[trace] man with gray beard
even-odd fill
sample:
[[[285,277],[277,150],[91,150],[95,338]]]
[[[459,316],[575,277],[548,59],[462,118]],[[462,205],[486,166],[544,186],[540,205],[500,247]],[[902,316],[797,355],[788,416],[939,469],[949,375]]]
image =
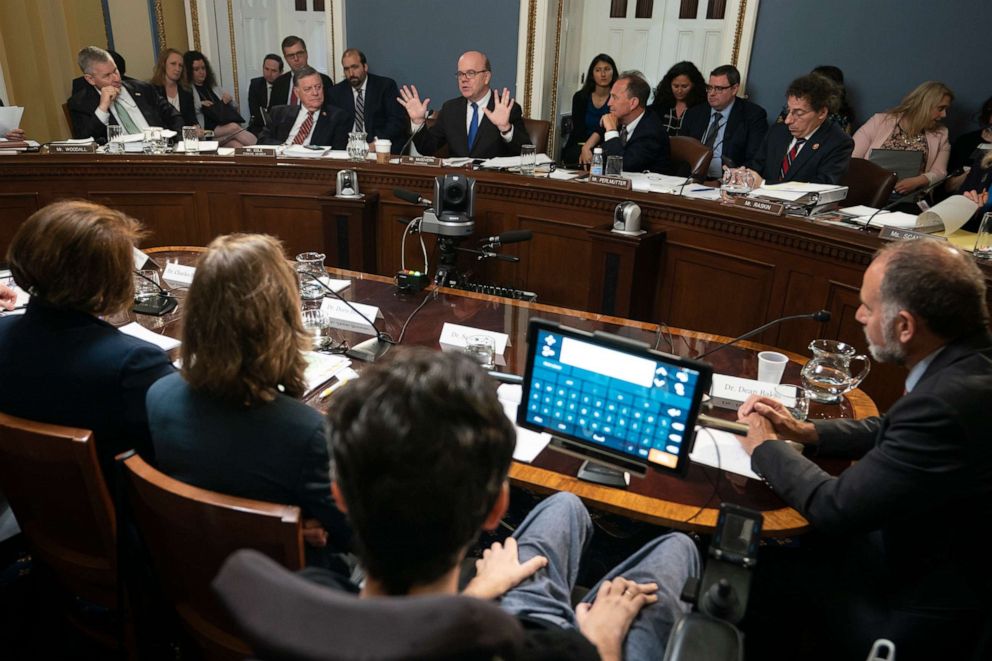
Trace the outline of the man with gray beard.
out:
[[[989,407],[992,402],[992,337],[989,333],[985,278],[971,256],[937,240],[896,242],[881,248],[864,274],[857,314],[875,360],[903,365],[908,369],[904,395],[882,416],[859,420],[795,421],[778,401],[754,396],[741,407],[738,415],[750,428],[746,439],[740,439],[756,471],[782,499],[809,520],[815,534],[802,539],[803,548],[791,558],[800,569],[788,577],[774,566],[756,574],[756,592],[778,592],[766,600],[799,619],[797,627],[813,627],[817,649],[804,658],[862,658],[877,637],[895,641],[900,659],[971,658],[989,616],[989,572],[976,537],[992,516],[992,445],[988,431]],[[836,477],[825,472],[804,455],[858,460]],[[796,440],[807,446],[803,454],[788,448],[782,439]],[[790,626],[779,619],[776,631]]]

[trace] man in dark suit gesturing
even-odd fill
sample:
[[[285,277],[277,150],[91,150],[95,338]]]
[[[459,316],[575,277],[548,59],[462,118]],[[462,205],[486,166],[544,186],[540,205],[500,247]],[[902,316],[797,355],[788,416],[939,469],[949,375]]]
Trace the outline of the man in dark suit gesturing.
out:
[[[714,150],[708,174],[714,178],[722,177],[722,166],[735,167],[743,166],[754,157],[768,129],[767,114],[763,108],[736,96],[740,86],[740,73],[733,65],[722,65],[711,72],[706,88],[708,104],[699,104],[686,111],[679,134],[695,138]]]
[[[179,112],[149,84],[131,79],[122,81],[117,66],[108,52],[97,47],[89,46],[80,50],[77,59],[88,86],[70,98],[68,103],[72,122],[73,136],[78,139],[90,137],[100,142],[106,142],[106,128],[108,124],[121,124],[128,134],[139,133],[150,126],[156,126],[181,132],[183,119]]]
[[[415,86],[403,86],[398,101],[405,107],[411,123],[411,130],[416,132],[413,141],[420,154],[433,155],[446,144],[451,157],[486,158],[519,155],[521,146],[529,141],[520,106],[513,100],[507,87],[500,94],[489,87],[492,76],[490,62],[484,53],[469,50],[459,58],[457,76],[461,97],[445,102],[434,125],[427,130],[421,130],[426,120],[430,99],[421,100]]]
[[[992,584],[975,536],[992,516],[992,451],[988,428],[989,395],[992,391],[992,337],[989,333],[985,277],[970,255],[939,241],[922,240],[888,243],[865,271],[856,318],[862,325],[873,358],[907,367],[905,394],[882,416],[856,420],[796,421],[777,400],[750,398],[738,412],[750,427],[743,444],[753,468],[787,504],[797,509],[822,536],[803,541],[802,553],[767,559],[755,576],[754,607],[765,603],[782,617],[769,617],[771,644],[778,649],[796,649],[781,637],[786,631],[816,642],[815,654],[801,655],[806,659],[859,658],[875,638],[886,638],[896,643],[900,660],[979,658],[974,649],[992,610],[988,597]],[[791,439],[811,446],[810,453],[857,461],[835,477],[777,439]],[[748,628],[748,639],[755,641],[756,629]],[[748,658],[773,658],[767,654],[749,654]]]
[[[332,86],[327,98],[332,105],[345,111],[351,121],[352,130],[366,133],[370,144],[376,138],[391,140],[393,153],[398,153],[406,139],[407,127],[407,117],[403,107],[398,102],[399,91],[395,80],[369,73],[365,54],[357,49],[347,49],[342,56],[342,67],[346,79]]]
[[[275,80],[270,97],[269,108],[279,105],[299,105],[300,101],[295,92],[295,83],[294,74],[304,68],[309,66],[307,48],[303,39],[293,34],[284,38],[281,44],[282,52],[290,71],[282,74]],[[333,80],[323,73],[319,73],[324,90],[329,90],[333,85]]]
[[[283,60],[277,54],[269,53],[263,60],[262,76],[251,79],[249,87],[248,98],[250,117],[249,130],[257,136],[264,126],[261,110],[270,108],[270,98],[274,83],[283,71]]]
[[[259,138],[259,144],[276,145],[286,144],[293,145],[312,145],[329,146],[337,150],[343,150],[347,147],[348,131],[347,117],[344,112],[325,103],[321,74],[311,67],[307,66],[294,73],[295,81],[295,93],[302,103],[298,106],[292,105],[274,106],[271,112],[272,123],[263,130]]]
[[[755,156],[748,165],[755,187],[763,182],[773,184],[788,181],[795,181],[828,184],[838,184],[847,171],[854,145],[853,140],[829,118],[830,108],[837,96],[835,87],[831,81],[818,74],[808,74],[793,81],[787,90],[787,115],[784,123],[772,125]]]

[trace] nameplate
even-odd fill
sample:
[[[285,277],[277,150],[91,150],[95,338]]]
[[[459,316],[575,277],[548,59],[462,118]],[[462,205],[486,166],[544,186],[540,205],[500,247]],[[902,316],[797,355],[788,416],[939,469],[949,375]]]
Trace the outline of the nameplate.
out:
[[[195,272],[195,267],[181,265],[177,263],[171,262],[167,264],[162,276],[164,280],[174,283],[189,285],[192,283]]]
[[[747,197],[738,197],[733,200],[733,205],[746,208],[771,215],[781,216],[784,212],[784,205],[780,203],[769,202]]]
[[[495,355],[503,355],[508,341],[508,335],[503,333],[459,325],[445,322],[438,342],[443,346],[461,348],[466,348],[468,338],[481,335],[493,338]]]
[[[272,146],[241,146],[235,148],[234,155],[236,156],[270,158],[275,159],[277,150]]]
[[[356,303],[351,303],[361,314],[357,313],[340,299],[325,297],[321,305],[321,309],[325,314],[329,325],[339,329],[371,335],[377,335],[375,330],[368,322],[373,321],[379,316],[379,307]],[[362,314],[369,320],[363,319]]]
[[[97,149],[97,144],[94,142],[84,144],[63,144],[53,143],[49,145],[49,153],[58,154],[70,154],[91,153],[95,153]]]
[[[947,241],[947,237],[940,237],[927,233],[913,230],[903,229],[891,226],[882,226],[881,230],[878,237],[883,240],[908,240],[931,239]]]
[[[400,157],[400,164],[405,165],[414,165],[423,166],[442,167],[442,159],[437,157],[425,156],[417,156],[405,155]]]
[[[603,185],[625,190],[632,190],[632,181],[623,177],[599,175],[590,175],[589,181],[596,184]]]
[[[765,383],[755,380],[719,374],[713,374],[711,384],[711,401],[714,406],[722,408],[737,409],[751,395],[758,395],[777,399],[776,394],[776,384]]]

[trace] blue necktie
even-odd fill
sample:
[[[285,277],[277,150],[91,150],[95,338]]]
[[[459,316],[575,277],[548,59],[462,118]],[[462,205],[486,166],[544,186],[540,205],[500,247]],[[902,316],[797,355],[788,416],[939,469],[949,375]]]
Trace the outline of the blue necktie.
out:
[[[470,152],[474,145],[478,131],[478,105],[474,101],[472,104],[472,115],[468,133],[468,146]]]

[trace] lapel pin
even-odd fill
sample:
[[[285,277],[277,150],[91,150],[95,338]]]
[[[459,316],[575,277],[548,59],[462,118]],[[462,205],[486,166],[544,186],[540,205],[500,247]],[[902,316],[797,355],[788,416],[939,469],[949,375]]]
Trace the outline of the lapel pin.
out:
[[[819,143],[815,143],[812,147],[814,151],[815,150],[819,149],[820,145]]]

